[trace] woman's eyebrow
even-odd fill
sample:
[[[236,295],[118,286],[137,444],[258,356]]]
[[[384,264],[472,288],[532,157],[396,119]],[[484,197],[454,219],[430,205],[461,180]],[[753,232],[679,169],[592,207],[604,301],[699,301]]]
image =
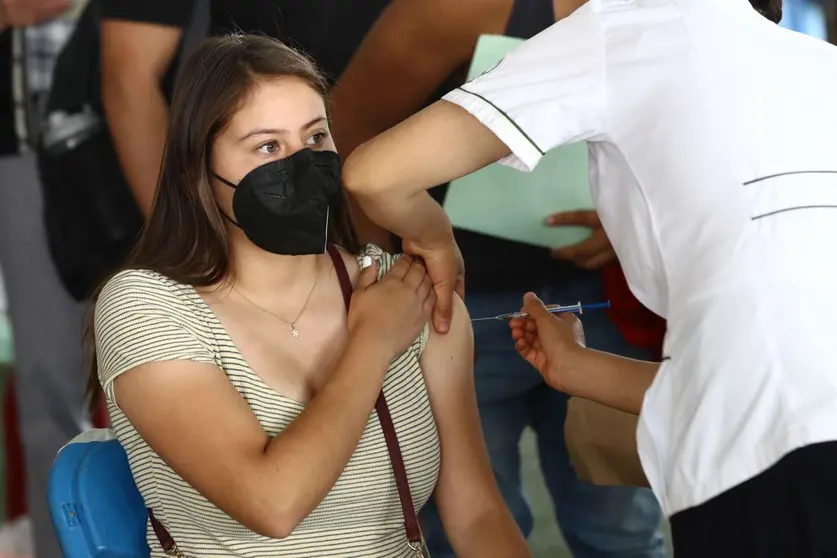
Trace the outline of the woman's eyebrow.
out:
[[[259,128],[250,131],[239,139],[238,141],[243,141],[257,135],[286,135],[290,132],[286,129],[274,128]],[[301,129],[306,129],[327,120],[325,116],[318,116],[307,123],[303,125]]]
[[[321,115],[313,119],[307,123],[303,126],[303,129],[309,128],[317,124],[319,124],[326,121],[326,117]]]

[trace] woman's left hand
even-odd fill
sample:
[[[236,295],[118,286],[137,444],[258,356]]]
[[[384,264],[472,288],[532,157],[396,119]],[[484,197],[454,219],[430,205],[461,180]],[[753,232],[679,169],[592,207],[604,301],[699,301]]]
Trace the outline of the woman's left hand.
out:
[[[529,317],[512,319],[509,323],[517,352],[528,362],[538,370],[548,385],[559,391],[565,391],[575,370],[574,361],[585,348],[585,341],[582,322],[572,313],[550,314],[537,296],[529,292],[525,297],[522,311],[527,313]]]

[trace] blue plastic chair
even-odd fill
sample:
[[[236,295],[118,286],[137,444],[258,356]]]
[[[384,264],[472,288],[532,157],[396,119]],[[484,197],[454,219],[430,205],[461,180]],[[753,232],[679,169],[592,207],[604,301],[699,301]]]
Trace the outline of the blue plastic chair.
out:
[[[60,450],[52,466],[48,490],[48,498],[52,520],[65,558],[148,558],[149,550],[146,540],[147,510],[133,480],[124,450],[110,429],[94,429],[81,434]]]

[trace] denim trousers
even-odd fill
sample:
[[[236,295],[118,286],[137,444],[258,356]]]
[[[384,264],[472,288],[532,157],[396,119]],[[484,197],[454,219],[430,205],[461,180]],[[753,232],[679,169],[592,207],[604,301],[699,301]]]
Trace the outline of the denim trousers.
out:
[[[533,527],[533,517],[522,487],[519,443],[525,427],[531,427],[536,435],[541,468],[554,506],[554,512],[562,532],[575,558],[623,557],[628,558],[661,558],[666,555],[660,530],[661,512],[651,490],[631,487],[601,487],[579,480],[574,473],[565,444],[564,427],[568,396],[548,387],[537,372],[515,352],[507,322],[488,321],[474,323],[476,352],[475,375],[477,395],[482,426],[492,466],[503,497],[524,535],[528,537]],[[650,357],[645,351],[629,345],[603,311],[582,315],[588,347],[641,359]],[[538,294],[546,303],[598,302],[604,296],[600,273],[583,273],[560,286],[538,290]],[[519,310],[524,293],[474,294],[465,297],[472,318]],[[454,557],[454,553],[445,536],[435,504],[431,500],[422,511],[422,522],[429,549],[434,558]]]

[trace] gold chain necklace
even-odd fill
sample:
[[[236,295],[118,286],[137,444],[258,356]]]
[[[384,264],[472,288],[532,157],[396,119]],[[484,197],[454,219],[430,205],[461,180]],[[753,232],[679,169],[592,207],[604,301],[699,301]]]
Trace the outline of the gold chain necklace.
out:
[[[294,320],[289,321],[279,316],[273,312],[255,303],[247,296],[235,287],[232,288],[252,305],[261,311],[266,313],[288,325],[289,324],[291,336],[296,339],[300,337],[300,332],[296,326],[296,324],[306,309],[312,295],[315,290],[320,278],[320,260],[318,257],[317,264],[317,270],[315,279],[306,299],[300,310]]]

